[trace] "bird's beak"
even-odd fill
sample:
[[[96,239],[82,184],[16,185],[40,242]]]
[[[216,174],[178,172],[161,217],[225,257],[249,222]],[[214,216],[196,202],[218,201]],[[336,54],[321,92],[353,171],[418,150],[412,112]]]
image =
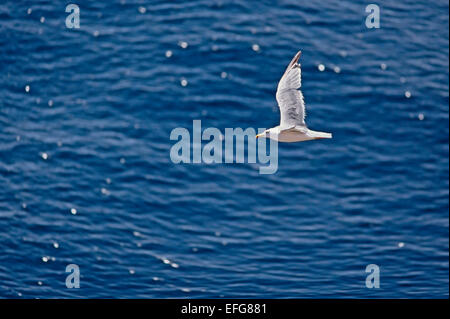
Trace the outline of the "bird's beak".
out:
[[[256,139],[262,136],[263,133],[258,134],[256,135]]]

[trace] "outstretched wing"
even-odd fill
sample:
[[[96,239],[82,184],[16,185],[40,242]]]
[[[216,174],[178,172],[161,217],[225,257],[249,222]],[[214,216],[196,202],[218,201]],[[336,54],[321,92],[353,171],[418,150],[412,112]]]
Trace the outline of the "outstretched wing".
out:
[[[301,66],[297,63],[301,54],[300,50],[294,57],[288,66],[284,74],[280,80],[277,88],[276,97],[280,111],[281,118],[280,123],[280,127],[306,126],[304,119],[305,119],[305,109],[304,100],[302,92],[298,90],[301,86]]]

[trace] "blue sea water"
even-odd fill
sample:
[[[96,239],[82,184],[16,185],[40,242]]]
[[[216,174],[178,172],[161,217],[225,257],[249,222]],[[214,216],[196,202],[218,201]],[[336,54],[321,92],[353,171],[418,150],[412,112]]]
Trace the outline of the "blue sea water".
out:
[[[7,298],[395,298],[449,298],[449,5],[446,0],[380,1],[380,29],[367,29],[365,7],[373,1],[328,0],[324,1],[288,0],[284,1],[202,0],[180,1],[80,1],[80,29],[65,27],[67,1],[2,1],[0,11],[0,297]],[[170,159],[170,132],[177,127],[192,129],[192,120],[201,120],[203,127],[269,128],[278,124],[279,114],[275,98],[276,85],[290,59],[301,48],[302,82],[309,128],[333,133],[333,140],[279,144],[279,168],[275,175],[260,175],[257,164],[174,164]],[[80,288],[66,289],[66,265],[77,264],[81,273]],[[377,264],[380,269],[380,288],[368,289],[365,284],[367,264]]]

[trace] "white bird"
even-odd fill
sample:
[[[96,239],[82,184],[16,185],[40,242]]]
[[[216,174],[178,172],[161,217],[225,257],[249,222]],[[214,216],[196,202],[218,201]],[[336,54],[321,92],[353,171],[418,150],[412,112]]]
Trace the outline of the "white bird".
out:
[[[257,138],[262,137],[276,140],[282,142],[298,142],[319,139],[327,139],[332,138],[332,134],[323,132],[314,131],[307,128],[305,121],[305,106],[302,92],[298,90],[301,86],[301,66],[297,63],[301,54],[300,50],[294,57],[288,66],[284,74],[280,80],[277,88],[276,97],[280,111],[281,118],[280,125],[266,130],[255,137]]]

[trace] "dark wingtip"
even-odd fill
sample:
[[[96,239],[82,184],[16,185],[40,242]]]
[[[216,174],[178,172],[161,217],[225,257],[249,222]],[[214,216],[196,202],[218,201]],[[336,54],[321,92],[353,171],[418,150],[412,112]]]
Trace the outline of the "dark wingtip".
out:
[[[295,60],[295,62],[296,64],[299,59],[301,55],[302,51],[300,49],[295,56],[293,60]]]
[[[289,70],[295,65],[296,65],[300,57],[302,52],[300,51],[299,50],[289,64],[285,72],[285,73]]]

